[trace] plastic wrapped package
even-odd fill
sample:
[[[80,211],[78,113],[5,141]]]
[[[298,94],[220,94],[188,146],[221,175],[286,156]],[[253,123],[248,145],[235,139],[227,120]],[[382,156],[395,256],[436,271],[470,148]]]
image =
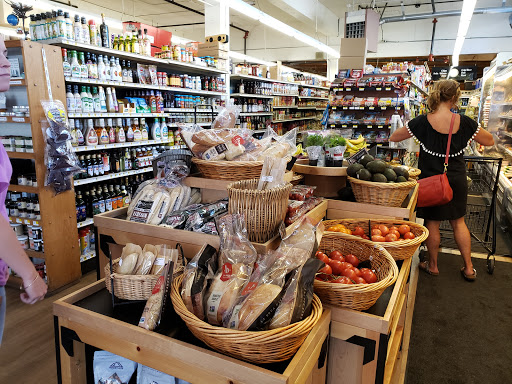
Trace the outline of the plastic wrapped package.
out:
[[[292,233],[288,236],[284,238],[276,251],[278,253],[277,257],[286,259],[287,273],[305,263],[308,258],[313,256],[318,245],[316,241],[316,236],[317,228],[312,223],[310,219],[306,217],[302,217],[301,221]]]
[[[140,194],[136,196],[136,200],[131,203],[128,212],[127,220],[142,223],[157,225],[161,223],[172,206],[173,198],[166,188],[161,187],[154,184],[150,184],[145,187]]]
[[[137,367],[137,363],[120,356],[114,354],[107,351],[95,351],[93,359],[94,383],[97,384],[128,384]]]
[[[319,204],[324,199],[320,198],[312,197],[302,201],[290,200],[288,204],[287,212],[285,220],[285,224],[288,225],[292,224],[309,211]]]
[[[137,371],[137,384],[176,384],[176,380],[175,377],[169,375],[161,372],[152,368],[145,366],[141,364],[138,364]]]
[[[158,255],[158,250],[156,246],[147,243],[139,256],[134,272],[135,275],[147,275],[151,270],[154,262]]]
[[[157,248],[157,252],[155,260],[151,268],[150,275],[159,275],[163,272],[165,265],[172,261],[174,266],[174,270],[178,267],[182,266],[183,262],[180,257],[178,250],[174,248],[170,248],[170,247],[164,244],[156,247]]]
[[[128,243],[123,248],[120,260],[119,261],[119,266],[116,271],[117,273],[122,274],[127,274],[129,275],[134,274],[138,261],[139,257],[141,257],[142,253],[142,249],[139,245]]]
[[[168,264],[164,269],[163,273],[158,279],[152,291],[151,295],[147,301],[139,322],[138,326],[148,330],[153,331],[159,323],[162,312],[165,292],[166,290],[166,281],[168,270]]]
[[[189,167],[183,164],[166,163],[164,169],[164,176],[160,177],[161,174],[159,172],[158,184],[165,187],[170,188],[174,188],[180,185],[183,180],[191,173]]]
[[[46,143],[45,150],[45,164],[47,168],[45,182],[45,186],[52,186],[56,194],[72,189],[72,177],[77,173],[82,171],[79,161],[73,150],[71,142],[72,138],[69,127],[64,105],[58,100],[52,101],[41,101],[48,124],[42,124],[44,138]]]
[[[232,104],[225,107],[218,107],[218,113],[215,119],[212,124],[212,129],[221,128],[234,128],[238,117],[241,111],[241,106]]]
[[[204,301],[208,282],[214,275],[217,268],[216,260],[217,250],[209,244],[204,244],[200,251],[195,255],[185,268],[181,294],[183,300],[188,310],[201,320],[205,319]]]
[[[214,203],[206,205],[192,213],[187,220],[184,228],[185,230],[194,231],[198,232],[200,228],[204,226],[208,222],[212,220],[216,217],[222,214],[227,212],[228,208],[228,204],[227,200],[220,200]]]
[[[293,186],[291,190],[289,195],[289,199],[292,200],[304,201],[309,198],[312,197],[317,187],[315,186],[299,185],[295,185],[297,186]]]
[[[186,225],[188,219],[192,214],[204,206],[201,204],[192,204],[182,210],[170,212],[168,214],[162,223],[162,225],[168,227],[176,229],[184,229]]]
[[[270,157],[266,157],[264,161],[257,188],[259,190],[265,190],[279,187],[285,184],[284,177],[286,169],[287,164],[285,159],[281,158]]]

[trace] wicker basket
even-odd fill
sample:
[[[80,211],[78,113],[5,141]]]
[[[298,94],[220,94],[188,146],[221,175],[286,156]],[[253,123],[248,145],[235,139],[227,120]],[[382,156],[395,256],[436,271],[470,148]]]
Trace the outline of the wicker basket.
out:
[[[300,183],[304,178],[304,176],[300,174],[295,174],[292,179],[291,182],[291,184],[295,186],[295,185],[299,185]]]
[[[412,179],[417,179],[420,174],[421,174],[421,170],[420,170],[416,168],[409,168],[408,171],[409,177]]]
[[[381,205],[395,207],[400,207],[410,192],[410,190],[418,183],[413,178],[406,182],[396,183],[380,183],[360,180],[349,176],[346,177],[350,182],[353,192],[358,203],[363,203]]]
[[[319,298],[315,295],[313,299],[311,315],[299,322],[277,329],[265,331],[239,331],[211,325],[199,319],[187,309],[180,294],[183,275],[174,279],[171,292],[171,299],[176,312],[186,324],[190,331],[199,339],[218,352],[231,356],[235,358],[258,364],[283,361],[292,357],[300,347],[322,315],[322,304]]]
[[[323,222],[326,229],[337,224],[342,224],[353,231],[356,226],[363,228],[366,234],[369,235],[371,226],[383,224],[389,227],[394,226],[398,227],[403,224],[409,225],[413,234],[415,235],[415,239],[391,242],[379,242],[379,243],[368,240],[362,239],[360,237],[339,232],[328,232],[329,234],[333,234],[349,240],[353,239],[357,239],[365,243],[374,245],[379,244],[383,246],[391,255],[396,260],[404,260],[412,257],[422,242],[426,240],[429,234],[428,228],[413,222],[401,220],[387,220],[383,219],[379,220],[373,219],[370,221],[367,219],[341,219],[339,220],[328,220]]]
[[[253,242],[262,243],[266,242],[276,235],[282,222],[285,219],[288,203],[289,194],[292,186],[289,182],[283,186],[266,190],[256,190],[259,179],[239,181],[229,184],[227,188],[229,199],[229,213],[243,213],[245,217],[249,240]]]
[[[259,178],[263,167],[263,161],[226,161],[222,160],[218,161],[208,161],[193,157],[192,161],[197,167],[198,169],[205,178],[214,179],[218,179],[236,181]],[[292,158],[287,158],[288,163]]]
[[[116,297],[126,300],[147,300],[151,295],[153,289],[160,275],[129,275],[116,273],[120,258],[118,258],[112,262],[114,273],[111,274],[110,270],[110,266],[109,262],[104,268],[105,274],[105,282],[107,290],[112,293],[111,279],[108,277],[112,277]],[[184,269],[183,267],[177,267],[176,271],[174,275],[176,276],[181,273]]]
[[[315,279],[314,284],[315,293],[319,296],[323,303],[338,307],[343,307],[358,310],[365,310],[373,306],[377,300],[387,287],[391,286],[396,281],[399,272],[395,261],[389,253],[382,247],[369,242],[362,241],[356,238],[352,239],[348,239],[335,235],[329,233],[324,235],[318,249],[328,254],[333,250],[338,250],[344,254],[352,253],[362,261],[371,259],[372,268],[376,273],[378,280],[376,283],[368,284],[339,284],[320,281]]]

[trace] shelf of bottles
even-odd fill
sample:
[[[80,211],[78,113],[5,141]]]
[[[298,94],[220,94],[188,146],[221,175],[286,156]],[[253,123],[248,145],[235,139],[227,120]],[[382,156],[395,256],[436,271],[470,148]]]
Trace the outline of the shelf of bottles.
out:
[[[320,89],[329,90],[329,87],[321,86],[323,85],[307,84],[304,82],[306,81],[302,79],[298,79],[294,82],[284,81],[277,81],[279,80],[263,77],[250,75],[240,74],[234,74],[230,76],[232,80],[238,81],[242,80],[245,81],[257,81],[273,83],[278,82],[276,83],[295,85],[299,85],[303,87],[313,88]],[[308,81],[312,81],[310,78]]]

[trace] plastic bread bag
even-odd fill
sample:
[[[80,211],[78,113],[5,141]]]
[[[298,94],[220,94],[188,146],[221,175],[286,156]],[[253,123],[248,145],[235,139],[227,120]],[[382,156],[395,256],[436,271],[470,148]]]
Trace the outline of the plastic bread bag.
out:
[[[128,384],[137,367],[137,363],[120,356],[114,354],[107,351],[95,351],[93,359],[94,383],[97,384]]]
[[[166,287],[166,283],[167,275],[169,272],[169,264],[167,264],[164,269],[163,273],[158,279],[152,291],[151,295],[147,301],[138,324],[139,327],[146,329],[150,331],[153,331],[159,323],[162,312]]]
[[[169,246],[165,245],[157,245],[157,254],[153,264],[151,268],[150,275],[159,275],[163,272],[165,265],[172,261],[173,261],[174,269],[173,274],[176,269],[182,265],[182,261],[179,260],[179,254],[178,250],[174,248],[170,248]]]
[[[150,272],[154,262],[158,254],[158,250],[156,246],[147,243],[139,256],[134,272],[135,275],[146,275]]]
[[[235,105],[231,103],[225,107],[218,107],[218,113],[215,119],[212,124],[212,129],[221,128],[234,128],[238,117],[241,111],[241,105]]]
[[[174,377],[154,369],[143,365],[138,363],[137,372],[137,384],[176,384],[176,380]]]
[[[127,211],[127,218],[129,218],[133,212],[134,208],[137,204],[138,200],[143,196],[143,192],[145,192],[147,187],[148,190],[152,189],[156,187],[158,182],[156,179],[150,179],[140,184],[137,189],[135,193],[132,197],[130,204]]]
[[[158,184],[167,188],[174,188],[181,185],[182,181],[190,174],[190,170],[188,166],[184,164],[166,163],[164,167],[164,175],[162,178],[160,171],[159,173]]]
[[[280,303],[270,323],[269,328],[273,329],[287,326],[294,323],[302,320],[311,314],[311,306],[313,298],[313,285],[315,276],[319,269],[323,267],[324,263],[319,259],[311,258],[306,261],[304,265],[297,268],[290,274],[291,281],[283,295]]]
[[[274,142],[264,151],[259,156],[258,160],[264,160],[265,157],[273,157],[284,158],[293,155],[297,150],[296,143],[297,133],[297,129],[295,128],[283,135],[278,137],[276,142]]]
[[[257,252],[247,237],[247,230],[245,226],[244,215],[238,214],[228,214],[217,220],[217,226],[219,233],[221,243],[220,248],[219,265],[219,269],[213,279],[207,295],[206,307],[207,309],[206,313],[208,322],[213,325],[222,325],[224,313],[231,308],[242,289],[249,280],[257,256]]]
[[[205,319],[204,299],[208,282],[213,276],[217,268],[216,260],[217,250],[209,244],[204,244],[200,250],[185,267],[184,276],[182,284],[181,296],[188,310],[201,320]]]
[[[197,210],[189,216],[185,225],[184,229],[191,231],[197,231],[208,222],[220,215],[227,212],[228,208],[228,203],[227,199],[223,199],[211,204],[205,205],[201,208]]]
[[[188,219],[192,214],[204,206],[201,204],[192,204],[182,210],[171,212],[169,212],[161,225],[167,227],[178,229],[184,229]]]
[[[128,243],[123,248],[121,256],[119,260],[117,269],[115,273],[124,274],[134,274],[135,269],[137,265],[137,261],[142,254],[142,249],[139,245]]]
[[[257,188],[259,190],[263,190],[275,188],[279,187],[285,184],[284,177],[286,171],[286,167],[287,163],[285,159],[273,157],[266,157],[264,161]]]
[[[153,184],[145,187],[141,194],[137,198],[136,202],[134,202],[133,207],[128,215],[127,220],[136,222],[156,225],[160,224],[167,214],[170,208],[172,200],[171,194],[167,190],[166,188],[160,187]]]
[[[51,101],[41,101],[48,124],[41,124],[45,141],[45,159],[46,171],[45,186],[52,186],[56,194],[72,189],[72,177],[76,174],[83,171],[79,161],[72,147],[72,137],[64,106],[60,100],[53,100]]]

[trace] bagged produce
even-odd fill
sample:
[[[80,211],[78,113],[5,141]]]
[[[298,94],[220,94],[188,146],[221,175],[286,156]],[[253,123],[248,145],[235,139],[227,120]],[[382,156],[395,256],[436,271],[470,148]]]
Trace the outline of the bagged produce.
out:
[[[95,351],[93,360],[94,382],[96,384],[128,384],[137,367],[137,363],[120,356],[114,354],[107,351]]]
[[[158,254],[158,250],[156,246],[148,244],[146,244],[139,257],[133,274],[138,275],[145,275],[149,273]]]
[[[181,296],[188,310],[201,320],[205,319],[204,301],[208,280],[212,278],[217,268],[216,260],[217,250],[209,244],[204,244],[201,249],[187,265],[184,272],[184,276],[182,284]]]
[[[142,255],[142,248],[138,245],[130,243],[127,243],[122,251],[121,257],[118,264],[119,265],[116,272],[120,274],[133,274],[137,265],[138,260],[140,255]]]
[[[207,310],[206,314],[209,323],[213,325],[222,325],[224,313],[230,309],[233,305],[240,292],[249,280],[257,255],[256,251],[248,239],[243,215],[239,214],[226,215],[219,219],[217,225],[221,241],[219,261],[219,268],[211,284],[207,297]]]

